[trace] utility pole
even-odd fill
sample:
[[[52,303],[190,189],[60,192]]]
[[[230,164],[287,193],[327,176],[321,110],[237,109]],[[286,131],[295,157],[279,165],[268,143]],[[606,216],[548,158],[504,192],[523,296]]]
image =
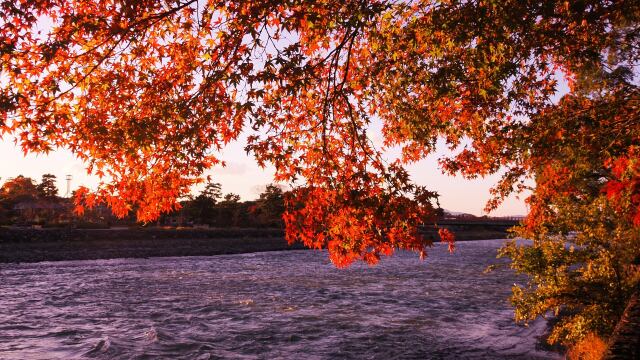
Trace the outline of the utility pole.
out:
[[[65,197],[69,198],[71,195],[71,185],[72,175],[66,175],[65,180],[66,178],[67,186],[66,193]]]

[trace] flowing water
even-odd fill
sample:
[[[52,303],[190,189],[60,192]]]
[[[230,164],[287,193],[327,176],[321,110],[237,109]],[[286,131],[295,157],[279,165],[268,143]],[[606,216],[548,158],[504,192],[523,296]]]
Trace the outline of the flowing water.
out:
[[[502,240],[459,242],[457,252],[451,256],[440,243],[432,248],[426,261],[421,261],[413,253],[400,253],[376,266],[356,265],[344,270],[334,268],[327,260],[327,254],[319,251],[287,251],[223,256],[54,262],[30,264],[0,264],[0,359],[68,359],[72,358],[125,359],[163,358],[206,359],[559,359],[559,354],[542,350],[538,344],[546,325],[541,320],[526,327],[513,324],[513,311],[507,301],[512,283],[524,280],[506,269],[483,275],[486,266],[497,262],[494,255]]]

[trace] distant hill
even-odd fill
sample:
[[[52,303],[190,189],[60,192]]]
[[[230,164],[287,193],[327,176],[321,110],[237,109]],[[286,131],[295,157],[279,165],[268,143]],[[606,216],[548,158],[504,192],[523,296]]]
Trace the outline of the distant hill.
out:
[[[484,218],[484,216],[482,217],[467,213],[463,212],[453,211],[445,209],[443,209],[444,211],[445,217],[466,218]],[[507,216],[489,216],[487,217],[493,219],[497,220],[501,219],[510,220],[521,220],[525,218],[527,216],[521,215],[509,215]]]
[[[443,209],[446,217],[446,215],[447,215],[459,217],[478,217],[472,214],[461,212],[453,211],[445,209]]]

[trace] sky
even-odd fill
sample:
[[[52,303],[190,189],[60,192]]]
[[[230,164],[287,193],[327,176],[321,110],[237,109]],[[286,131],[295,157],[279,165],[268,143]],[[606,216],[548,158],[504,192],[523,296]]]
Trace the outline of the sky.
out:
[[[6,137],[0,141],[0,182],[19,175],[28,176],[39,182],[42,175],[48,173],[57,176],[60,195],[64,196],[67,190],[66,175],[72,175],[71,191],[82,185],[95,189],[99,181],[96,177],[87,175],[83,163],[66,150],[57,150],[47,154],[29,154],[25,156],[20,148],[14,144],[13,139]],[[440,205],[450,211],[462,212],[478,215],[484,215],[483,208],[490,195],[488,189],[498,181],[499,175],[475,180],[466,180],[461,177],[454,177],[442,174],[437,166],[437,157],[447,152],[442,151],[408,167],[414,182],[440,194]],[[252,157],[245,154],[243,142],[236,142],[229,145],[221,154],[227,164],[226,168],[216,167],[208,171],[205,175],[211,175],[212,181],[221,183],[223,193],[236,193],[244,200],[256,199],[266,184],[272,183],[273,168],[261,169]],[[496,216],[523,215],[527,213],[523,195],[520,199],[512,196],[498,209],[489,215]],[[196,193],[201,189],[196,188],[192,190]]]

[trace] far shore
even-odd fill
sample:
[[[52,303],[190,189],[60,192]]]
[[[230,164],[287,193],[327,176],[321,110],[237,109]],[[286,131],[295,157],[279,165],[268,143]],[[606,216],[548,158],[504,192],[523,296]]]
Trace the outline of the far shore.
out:
[[[303,245],[298,243],[290,245],[286,242],[282,229],[265,228],[173,229],[150,228],[97,230],[83,229],[42,229],[20,228],[0,228],[0,263],[29,263],[45,261],[90,260],[102,259],[189,256],[208,256],[228,254],[305,249]],[[469,228],[454,230],[458,241],[505,238],[507,233],[499,229]],[[434,230],[425,229],[425,237],[438,241]]]

